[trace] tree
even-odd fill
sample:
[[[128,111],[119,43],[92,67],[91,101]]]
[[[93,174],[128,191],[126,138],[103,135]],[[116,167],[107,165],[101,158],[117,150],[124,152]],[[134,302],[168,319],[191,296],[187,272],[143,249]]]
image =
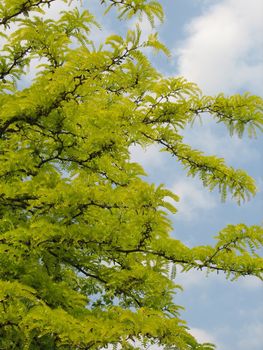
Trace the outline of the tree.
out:
[[[163,186],[158,187],[143,180],[144,169],[130,160],[130,146],[158,144],[173,156],[186,169],[188,176],[198,176],[211,191],[217,186],[224,200],[228,193],[240,203],[256,193],[255,181],[242,170],[236,170],[226,165],[223,159],[206,155],[184,143],[182,132],[187,125],[206,112],[219,123],[225,124],[230,134],[248,132],[251,137],[263,127],[262,98],[248,94],[229,96],[204,96],[196,85],[180,77],[165,78],[153,68],[141,49],[148,47],[169,53],[156,34],[152,35],[143,43],[140,38],[140,26],[134,31],[128,30],[126,38],[116,35],[108,37],[104,46],[96,49],[89,35],[91,25],[98,25],[89,10],[76,8],[62,13],[58,20],[43,19],[44,10],[56,0],[4,0],[0,5],[0,24],[5,42],[0,56],[0,140],[1,144],[0,195],[1,230],[0,349],[101,349],[106,347],[133,349],[155,344],[171,349],[214,349],[213,344],[199,344],[189,332],[179,313],[180,307],[173,301],[178,286],[173,276],[176,268],[222,271],[230,278],[252,275],[262,279],[263,261],[258,252],[263,242],[262,228],[258,226],[230,225],[218,233],[215,245],[190,248],[170,236],[172,227],[166,213],[177,211],[171,200],[177,201],[178,197]],[[121,18],[146,15],[153,26],[156,18],[163,20],[163,12],[159,2],[143,0],[100,0],[101,4],[107,8],[116,7]],[[41,69],[30,87],[18,89],[17,84],[32,60],[42,59]],[[10,27],[13,33],[7,36]]]

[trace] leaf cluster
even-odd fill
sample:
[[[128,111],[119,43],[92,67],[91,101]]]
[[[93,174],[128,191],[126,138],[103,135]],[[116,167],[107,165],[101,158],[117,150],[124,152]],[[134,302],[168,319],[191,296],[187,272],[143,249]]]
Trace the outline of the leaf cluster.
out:
[[[140,26],[123,37],[112,34],[98,50],[90,37],[91,26],[97,24],[90,11],[77,9],[63,12],[58,20],[45,19],[42,14],[54,0],[2,1],[0,8],[0,24],[4,31],[5,41],[0,58],[0,274],[0,349],[103,349],[109,346],[125,349],[136,349],[155,344],[171,349],[213,350],[212,344],[200,344],[191,336],[175,302],[177,289],[175,269],[179,266],[185,270],[198,269],[225,273],[227,277],[236,278],[250,275],[262,278],[263,266],[259,253],[263,242],[262,230],[259,226],[229,225],[219,233],[214,246],[202,246],[191,248],[170,236],[172,226],[167,212],[175,214],[178,197],[163,186],[156,186],[144,180],[145,173],[141,165],[132,161],[130,151],[132,145],[148,146],[157,143],[187,170],[189,176],[198,176],[209,190],[218,188],[224,200],[228,192],[239,202],[256,193],[255,181],[244,171],[234,169],[216,156],[207,156],[184,142],[183,129],[204,114],[226,125],[231,134],[236,133],[241,136],[246,129],[252,135],[262,128],[262,99],[248,94],[227,97],[223,95],[214,97],[203,96],[198,87],[181,77],[164,78],[151,64],[141,49],[148,47],[169,53],[155,34],[142,42]],[[111,0],[102,2],[118,9],[121,18],[145,14],[153,25],[155,18],[162,19],[164,14],[158,2],[144,0]],[[34,58],[42,63],[36,77],[29,87],[17,87]],[[9,37],[5,33],[9,24],[17,25]]]

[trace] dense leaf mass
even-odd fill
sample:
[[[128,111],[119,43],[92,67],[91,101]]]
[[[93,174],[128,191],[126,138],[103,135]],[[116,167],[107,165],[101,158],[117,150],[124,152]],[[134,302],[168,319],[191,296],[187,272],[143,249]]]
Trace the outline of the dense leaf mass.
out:
[[[228,193],[239,202],[256,193],[255,181],[243,171],[227,166],[223,159],[206,155],[186,144],[182,136],[184,128],[205,113],[240,136],[246,131],[252,136],[262,128],[262,100],[258,97],[247,94],[228,97],[221,95],[215,97],[203,96],[197,86],[181,77],[165,78],[154,69],[142,50],[147,47],[168,52],[155,33],[142,42],[140,27],[133,31],[129,30],[125,38],[115,35],[109,36],[104,44],[97,50],[89,35],[91,26],[98,25],[90,12],[80,7],[62,13],[57,21],[42,16],[56,0],[2,0],[0,6],[0,23],[3,45],[0,58],[0,265],[0,349],[100,349],[104,348],[139,349],[152,343],[161,345],[167,349],[213,349],[211,344],[198,344],[188,331],[179,314],[180,307],[174,304],[174,296],[177,286],[173,275],[177,266],[186,270],[203,268],[209,271],[224,271],[229,277],[252,275],[262,278],[263,260],[257,253],[263,242],[262,227],[231,224],[219,233],[215,245],[190,248],[170,236],[172,228],[166,213],[176,211],[171,199],[178,201],[177,196],[161,186],[157,187],[143,180],[144,169],[130,159],[130,146],[158,144],[185,168],[189,176],[198,176],[209,189],[218,188],[224,200]],[[107,10],[116,6],[121,18],[146,15],[153,26],[156,18],[163,20],[162,8],[158,2],[143,0],[104,0],[100,2]],[[31,61],[41,59],[41,68],[37,76],[29,87],[18,88],[17,84],[22,78]]]

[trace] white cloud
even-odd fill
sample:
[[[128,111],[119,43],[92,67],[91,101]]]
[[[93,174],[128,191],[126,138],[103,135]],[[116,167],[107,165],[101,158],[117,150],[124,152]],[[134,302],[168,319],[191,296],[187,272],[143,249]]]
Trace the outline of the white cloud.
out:
[[[140,25],[139,26],[142,32],[141,35],[141,40],[143,41],[147,40],[148,36],[154,31],[151,25],[146,16],[142,16],[141,22],[140,20],[139,22],[137,18],[136,18],[128,22],[127,23],[127,28],[130,29],[134,30],[136,29],[136,25]]]
[[[255,140],[243,140],[234,134],[231,138],[223,125],[222,128],[208,117],[210,120],[205,121],[202,126],[196,125],[192,128],[188,128],[185,132],[185,141],[189,143],[191,146],[201,150],[207,154],[212,155],[216,155],[220,157],[224,157],[227,163],[239,162],[238,167],[246,164],[249,162],[259,163],[261,160],[260,150],[256,149],[255,145],[251,147],[251,142],[255,142]],[[236,157],[238,153],[239,157]]]
[[[254,324],[247,324],[240,332],[240,336],[239,341],[237,345],[239,350],[248,350],[246,349],[253,350],[260,350],[262,349],[263,339],[263,325],[262,321]]]
[[[151,145],[146,148],[142,148],[141,146],[137,145],[135,146],[131,146],[130,148],[131,160],[140,164],[146,169],[153,168],[158,168],[161,166],[163,159],[163,155],[160,151],[160,147],[157,145]]]
[[[195,270],[191,270],[186,273],[181,273],[177,274],[176,281],[177,284],[182,285],[183,288],[189,288],[199,286],[203,284],[202,282],[203,278],[203,273],[199,271]]]
[[[193,19],[187,27],[187,36],[177,51],[178,56],[179,73],[199,84],[204,91],[211,94],[223,91],[227,93],[231,93],[237,90],[242,89],[251,90],[258,93],[262,91],[263,73],[263,42],[262,38],[263,26],[262,16],[263,10],[263,4],[262,0],[226,0],[218,2],[209,2],[203,15]]]
[[[50,7],[47,6],[43,7],[45,11],[45,15],[42,17],[46,19],[47,18],[55,20],[57,20],[60,18],[62,10],[63,11],[65,11],[70,10],[76,7],[80,7],[80,3],[76,1],[72,1],[72,3],[70,4],[66,3],[62,0],[58,0],[53,3],[51,3]]]
[[[37,74],[44,68],[40,65],[47,64],[48,60],[45,58],[32,58],[30,62],[28,67],[25,68],[25,72],[22,76],[22,79],[21,79],[17,81],[17,85],[18,89],[23,89],[30,86],[32,82],[35,78],[36,78]]]
[[[197,219],[202,211],[205,211],[207,216],[207,210],[214,208],[216,206],[216,202],[211,193],[206,189],[204,189],[200,181],[195,180],[187,178],[186,179],[180,180],[174,183],[172,187],[172,191],[179,196],[180,200],[177,205],[178,210],[177,217],[183,220],[189,221]]]
[[[143,41],[147,40],[148,36],[153,33],[158,32],[158,28],[160,27],[161,23],[156,17],[155,22],[154,29],[152,26],[146,15],[143,14],[139,20],[137,17],[136,17],[131,20],[126,22],[126,27],[129,29],[136,29],[136,27],[138,24],[141,30],[141,40]]]
[[[258,289],[262,289],[262,291],[263,293],[262,282],[259,278],[252,276],[246,276],[245,278],[239,279],[238,284],[239,282],[240,287],[242,287],[251,290]]]
[[[105,42],[106,38],[113,34],[115,32],[109,28],[105,28],[105,25],[103,28],[99,28],[94,26],[91,29],[90,34],[91,35],[89,35],[94,44],[98,47]]]
[[[196,270],[191,270],[186,272],[178,271],[178,272],[176,276],[175,283],[181,285],[184,289],[188,289],[194,287],[204,287],[204,285],[211,284],[214,280],[214,279],[219,277],[217,274],[216,276],[212,274],[209,275],[209,279],[208,277],[204,271]]]
[[[146,15],[142,15],[142,17],[139,21],[137,17],[127,22],[126,25],[127,30],[129,29],[137,31],[136,30],[136,26],[138,25],[141,31],[140,42],[147,42],[149,36],[154,33],[158,32],[158,27],[159,29],[161,23],[157,18],[155,22],[155,27],[153,28]],[[143,47],[145,48],[141,48],[141,51],[151,60],[152,56],[156,53],[151,47]]]
[[[212,334],[209,333],[205,330],[198,328],[192,328],[194,327],[190,328],[189,332],[196,338],[199,343],[217,343],[216,339],[215,338]]]
[[[181,285],[185,289],[201,287],[203,291],[207,288],[212,286],[216,284],[217,286],[221,285],[224,286],[228,286],[230,282],[226,278],[225,274],[223,272],[215,273],[211,273],[207,274],[205,269],[201,271],[201,270],[192,269],[192,270],[186,272],[182,272],[182,268],[178,268],[176,276],[176,284]],[[240,277],[240,278],[234,282],[235,284],[235,288],[241,288],[246,290],[251,293],[260,291],[261,290],[263,291],[262,281],[258,278],[253,276]],[[263,310],[260,310],[261,314]]]

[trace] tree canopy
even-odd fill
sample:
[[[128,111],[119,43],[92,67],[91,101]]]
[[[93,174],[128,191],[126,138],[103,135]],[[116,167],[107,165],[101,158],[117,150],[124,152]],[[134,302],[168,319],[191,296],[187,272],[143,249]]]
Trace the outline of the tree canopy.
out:
[[[171,236],[172,226],[167,213],[176,213],[177,196],[163,186],[156,186],[145,181],[142,165],[131,161],[130,150],[131,145],[147,146],[158,144],[181,164],[188,176],[199,177],[209,190],[218,189],[224,201],[228,194],[240,203],[256,193],[255,181],[245,172],[228,166],[222,158],[208,156],[184,142],[183,129],[204,114],[225,125],[230,135],[248,133],[251,137],[263,129],[262,98],[248,94],[205,96],[196,85],[180,77],[163,77],[152,65],[142,49],[147,47],[170,54],[154,33],[143,42],[139,23],[136,30],[128,30],[126,37],[111,35],[98,49],[90,36],[90,27],[99,25],[89,10],[76,3],[76,8],[63,12],[57,21],[44,16],[45,10],[57,0],[2,0],[0,6],[0,25],[3,44],[0,59],[0,272],[0,349],[13,349],[141,349],[151,344],[162,346],[166,349],[190,349],[207,350],[215,348],[212,344],[199,344],[189,332],[186,323],[180,318],[180,306],[175,304],[177,288],[175,270],[178,266],[187,271],[193,269],[225,272],[226,277],[237,278],[248,275],[263,278],[263,260],[258,251],[263,242],[263,232],[260,226],[230,225],[218,233],[214,246],[198,246],[191,248]],[[107,11],[115,7],[121,19],[146,16],[153,27],[156,19],[163,20],[164,16],[161,5],[157,1],[137,0],[100,0]],[[41,68],[29,88],[16,86],[34,59],[41,59]]]

